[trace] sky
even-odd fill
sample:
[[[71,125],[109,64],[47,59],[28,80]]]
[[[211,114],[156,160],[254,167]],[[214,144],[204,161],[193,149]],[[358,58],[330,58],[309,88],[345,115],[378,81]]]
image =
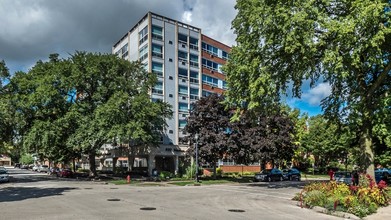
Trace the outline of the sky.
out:
[[[219,41],[229,46],[235,45],[235,36],[231,27],[231,22],[236,15],[235,0],[65,0],[0,0],[0,60],[4,60],[11,73],[18,71],[28,71],[39,60],[47,60],[50,53],[57,53],[64,58],[77,51],[110,53],[113,45],[149,11],[201,28],[202,33]],[[286,101],[291,107],[298,108],[312,116],[321,113],[320,100],[330,94],[330,86],[321,83],[314,88],[304,87],[301,99],[287,97]]]

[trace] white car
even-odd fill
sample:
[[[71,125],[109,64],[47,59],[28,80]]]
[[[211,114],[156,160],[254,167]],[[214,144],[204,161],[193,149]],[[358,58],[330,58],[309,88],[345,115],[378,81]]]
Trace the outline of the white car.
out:
[[[0,169],[0,182],[9,182],[9,176],[8,171],[4,169]]]
[[[49,170],[49,169],[48,165],[41,165],[40,167],[39,165],[38,172],[46,172],[46,174]]]
[[[39,167],[38,165],[34,165],[32,168],[33,171],[38,171]]]

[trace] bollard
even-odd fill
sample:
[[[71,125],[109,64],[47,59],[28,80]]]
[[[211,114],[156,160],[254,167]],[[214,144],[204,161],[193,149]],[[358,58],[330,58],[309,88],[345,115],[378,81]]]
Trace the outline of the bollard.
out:
[[[127,177],[127,183],[129,183],[130,185],[131,179],[129,174]]]

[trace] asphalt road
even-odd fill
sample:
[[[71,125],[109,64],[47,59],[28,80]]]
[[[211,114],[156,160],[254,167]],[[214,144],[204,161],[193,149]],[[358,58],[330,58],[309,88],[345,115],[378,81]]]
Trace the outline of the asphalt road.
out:
[[[0,219],[144,219],[211,219],[215,220],[224,219],[282,219],[286,220],[291,219],[342,219],[337,217],[314,212],[313,210],[303,209],[297,206],[297,202],[290,200],[294,195],[301,190],[304,182],[282,182],[224,185],[200,186],[143,186],[115,185],[99,182],[82,181],[52,178],[47,175],[18,169],[10,169],[10,173],[13,179],[10,183],[0,184]]]

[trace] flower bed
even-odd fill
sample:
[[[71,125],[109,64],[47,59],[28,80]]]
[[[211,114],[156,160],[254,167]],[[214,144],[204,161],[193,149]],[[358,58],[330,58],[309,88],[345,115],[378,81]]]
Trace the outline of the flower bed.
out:
[[[387,206],[391,201],[391,191],[384,181],[380,181],[378,185],[369,175],[362,175],[360,178],[360,182],[358,186],[339,184],[334,181],[313,183],[305,186],[301,193],[297,194],[294,199],[300,201],[303,206],[308,207],[320,206],[332,211],[339,211],[351,213],[359,217],[363,217],[376,212],[379,206]]]

